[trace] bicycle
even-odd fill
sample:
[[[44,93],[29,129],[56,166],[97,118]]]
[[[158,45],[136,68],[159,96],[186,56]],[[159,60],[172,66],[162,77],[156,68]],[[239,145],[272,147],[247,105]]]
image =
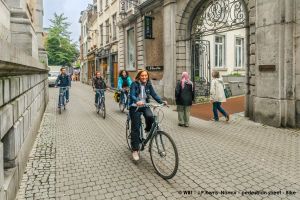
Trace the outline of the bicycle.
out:
[[[62,107],[64,107],[64,111],[66,109],[66,105],[65,101],[66,102],[65,100],[66,96],[66,92],[68,89],[68,87],[60,87],[59,90],[59,104],[58,102],[59,106],[58,104],[59,114],[63,113],[62,112]]]
[[[119,103],[119,107],[121,112],[124,112],[125,110],[126,107],[128,110],[129,104],[128,106],[129,102],[129,90],[127,87],[126,89],[122,89]],[[127,90],[127,95],[125,95],[125,93]],[[123,95],[123,99],[122,97]]]
[[[106,116],[105,98],[104,93],[105,89],[96,89],[95,92],[99,94],[97,102],[96,109],[97,114],[100,114],[100,111],[104,120]]]
[[[179,161],[177,148],[173,140],[170,135],[165,132],[161,130],[160,125],[163,119],[163,117],[159,120],[161,112],[163,116],[163,113],[162,108],[166,105],[162,104],[160,105],[146,104],[145,106],[152,108],[151,110],[155,119],[150,131],[146,136],[146,138],[143,137],[144,134],[143,129],[143,124],[141,121],[140,132],[140,141],[139,152],[144,150],[144,149],[149,141],[149,149],[151,161],[154,168],[158,175],[164,179],[169,179],[173,178],[176,174],[178,169]],[[128,147],[132,152],[131,141],[131,123],[130,116],[131,115],[127,114],[126,127],[126,138]],[[159,163],[160,158],[162,161],[166,161],[166,163]],[[138,111],[138,107],[136,111]],[[169,163],[170,167],[168,165]]]

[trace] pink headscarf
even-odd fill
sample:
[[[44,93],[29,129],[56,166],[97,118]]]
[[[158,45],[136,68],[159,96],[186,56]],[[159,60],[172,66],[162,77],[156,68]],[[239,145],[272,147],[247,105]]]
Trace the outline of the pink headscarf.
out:
[[[192,82],[190,80],[189,76],[187,72],[183,72],[182,75],[181,84],[183,90],[184,87],[186,82],[188,84],[192,84]]]

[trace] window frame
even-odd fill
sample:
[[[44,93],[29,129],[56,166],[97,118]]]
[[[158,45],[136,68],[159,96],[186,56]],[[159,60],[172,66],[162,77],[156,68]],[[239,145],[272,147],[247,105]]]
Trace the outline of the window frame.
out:
[[[235,52],[234,67],[238,69],[241,69],[245,67],[245,38],[241,36],[235,36],[235,43],[234,41]],[[241,55],[241,64],[239,67],[237,64],[237,60],[238,56],[237,49],[238,46],[241,50],[240,57]],[[242,44],[238,45],[237,44],[237,40],[240,39]]]
[[[214,67],[219,69],[221,68],[225,68],[226,64],[226,35],[215,35],[214,38]],[[222,62],[220,65],[220,59],[219,55],[220,55],[219,51],[220,49],[220,45],[222,48]],[[222,43],[216,42],[217,37],[222,38]]]

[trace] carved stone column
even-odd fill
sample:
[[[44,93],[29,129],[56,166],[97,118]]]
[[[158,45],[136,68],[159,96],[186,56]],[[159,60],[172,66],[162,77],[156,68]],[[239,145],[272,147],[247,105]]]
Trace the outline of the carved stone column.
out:
[[[164,73],[163,77],[164,91],[164,97],[168,99],[169,100],[174,99],[174,94],[176,83],[176,0],[164,0],[163,10],[164,26],[163,32],[164,46]]]

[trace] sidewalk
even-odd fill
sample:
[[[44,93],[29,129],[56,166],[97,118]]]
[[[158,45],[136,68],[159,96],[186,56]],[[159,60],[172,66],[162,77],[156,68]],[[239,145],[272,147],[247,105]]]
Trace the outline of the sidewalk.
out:
[[[105,120],[96,114],[94,104],[94,94],[91,87],[78,83],[73,83],[70,93],[71,98],[66,110],[60,116],[56,110],[58,90],[51,87],[49,93],[50,99],[37,140],[30,156],[17,199],[21,200],[56,199],[66,200],[71,199],[86,200],[101,199],[141,199],[178,200],[187,199],[214,200],[218,199],[225,200],[269,199],[300,200],[300,194],[300,139],[300,134],[298,130],[279,129],[261,125],[250,121],[238,115],[234,115],[229,123],[205,121],[191,116],[190,128],[177,127],[177,113],[171,108],[164,108],[165,117],[161,128],[169,133],[175,141],[179,154],[179,168],[177,174],[172,180],[166,181],[159,177],[154,171],[148,151],[143,151],[138,164],[132,162],[131,153],[128,149],[125,138],[125,128],[126,114],[120,112],[118,106],[114,101],[112,93],[106,92],[107,116]],[[255,192],[260,191],[268,193],[246,194],[242,195],[246,192]],[[271,191],[282,191],[276,195],[267,194]],[[287,191],[297,192],[294,194],[286,194]],[[235,194],[223,192],[235,192]]]
[[[223,109],[224,108],[227,113],[232,114],[239,113],[244,111],[244,105],[245,97],[243,96],[237,96],[239,97],[234,97],[227,99],[227,102],[223,103],[222,104]],[[213,118],[212,105],[213,104],[207,103],[203,104],[197,104],[192,106],[191,111],[191,115],[198,118],[205,120],[210,120]],[[219,115],[220,116],[221,116],[220,112]]]

